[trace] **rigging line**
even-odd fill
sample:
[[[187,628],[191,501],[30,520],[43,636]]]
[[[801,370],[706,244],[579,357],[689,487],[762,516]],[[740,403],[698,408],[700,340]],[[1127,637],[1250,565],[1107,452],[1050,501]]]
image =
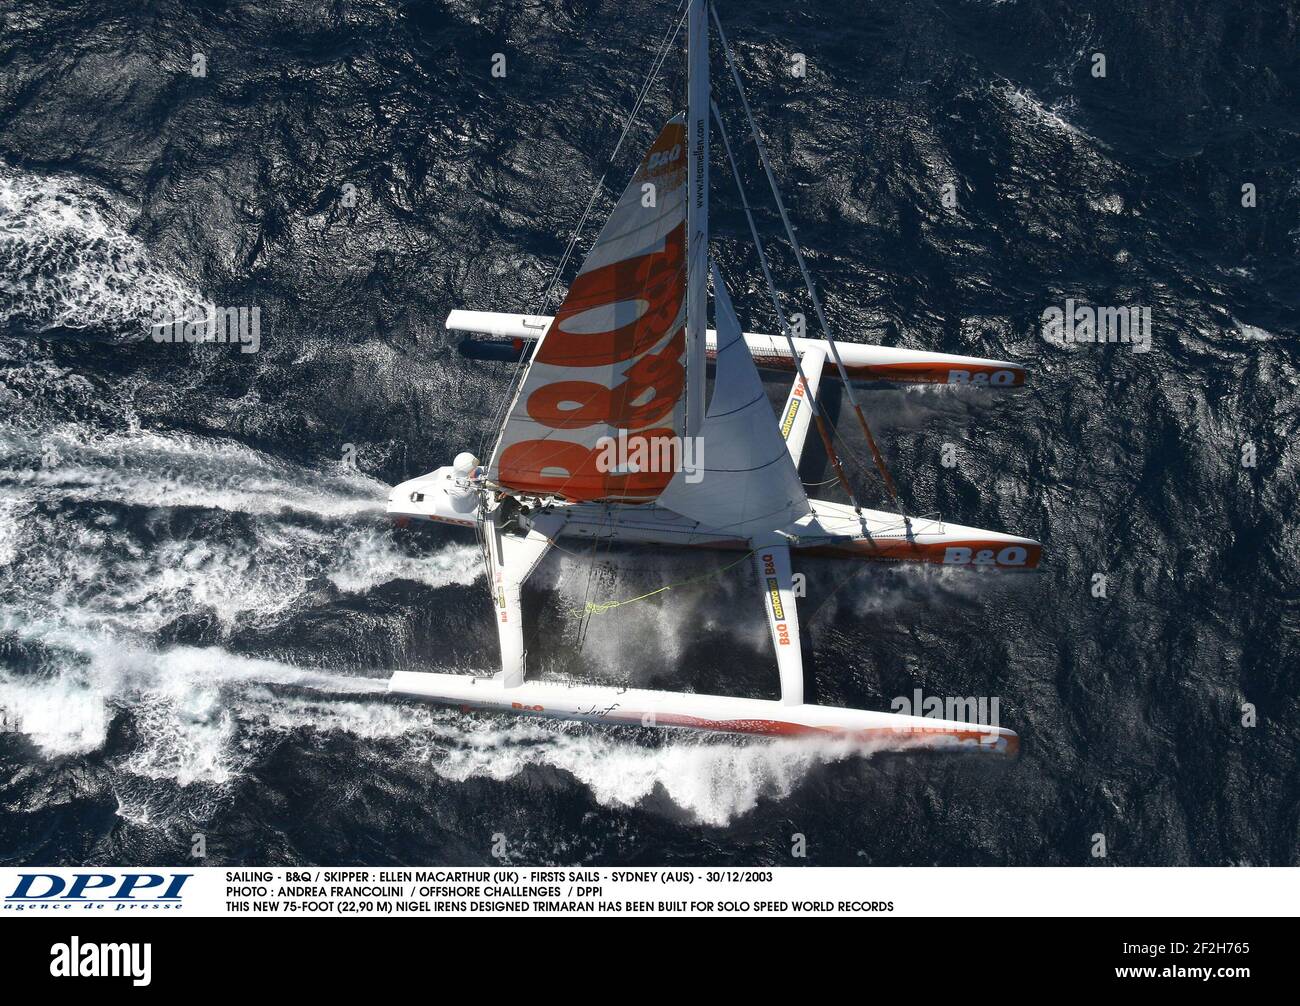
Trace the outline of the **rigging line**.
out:
[[[579,652],[584,647],[590,624],[590,615],[593,609],[589,601],[592,585],[597,575],[597,571],[600,566],[597,556],[601,538],[599,531],[604,528],[609,528],[610,532],[605,538],[605,570],[611,567],[610,559],[614,539],[613,528],[615,521],[612,507],[605,506],[601,525],[593,535],[592,550],[589,558],[588,577],[584,598],[584,612],[579,621],[576,639]]]
[[[817,605],[812,611],[803,616],[809,626],[825,606],[847,585],[859,577],[870,568],[871,563],[863,562],[858,569],[853,571],[839,581],[832,589]]]
[[[621,544],[621,554],[640,552],[652,554],[658,556],[662,554],[661,546]],[[561,546],[555,537],[547,537],[548,544],[561,553],[579,561],[584,561],[587,557],[581,552]],[[662,571],[660,566],[630,566],[625,564],[620,566],[621,571],[637,573],[654,573]],[[606,553],[607,559],[613,556],[613,547],[616,542],[611,539],[607,544]]]
[[[585,613],[590,604],[589,600],[596,566],[596,555],[600,539],[598,534],[593,534],[591,553],[587,558],[587,575],[583,600]],[[575,644],[580,653],[583,648],[590,620],[585,616],[579,619],[575,634]]]
[[[545,289],[536,316],[544,315],[555,287],[565,268],[598,198],[604,187],[605,181],[646,97],[664,62],[686,18],[685,0],[680,0],[675,20],[662,41],[630,112],[624,122],[620,135],[590,196],[585,208]],[[536,340],[526,362],[522,353],[492,424],[488,429],[500,429],[509,410],[513,407],[528,367],[541,345],[546,333]],[[480,455],[482,455],[488,433],[485,429],[480,442]]]
[[[715,9],[710,8],[725,58],[742,104],[763,167],[776,204],[815,311],[824,339],[828,343],[852,407],[860,423],[876,466],[891,500],[910,530],[910,522],[901,505],[896,485],[853,390],[845,367],[825,317],[824,311],[776,182],[767,153],[748,102],[741,78],[732,55],[727,38]]]
[[[476,525],[476,533],[479,542],[484,571],[485,587],[494,607],[496,603],[496,597],[493,582],[493,572],[497,567],[493,557],[495,527],[485,513],[481,503],[479,515]]]
[[[685,19],[684,12],[676,21],[665,38],[645,79],[632,109],[624,123],[620,134],[576,228],[573,233],[559,264],[553,274],[544,294],[539,314],[544,313],[553,291],[571,255],[610,171],[653,82],[667,55]]]
[[[698,576],[662,586],[656,589],[634,597],[621,600],[597,603],[586,602],[584,610],[579,612],[574,608],[573,617],[585,619],[588,623],[592,614],[599,614],[643,600],[671,590],[714,578],[744,562],[755,554],[759,549],[751,549],[739,558],[728,564]]]
[[[715,101],[710,103],[746,216],[778,323],[787,342],[797,376],[806,391],[815,422],[828,457],[861,522],[864,532],[868,533],[865,518],[836,452],[819,404],[804,374],[802,361],[796,347],[784,312],[781,306],[761,239],[740,176],[737,162],[734,157],[725,125]]]
[[[578,224],[571,236],[565,251],[546,288],[538,315],[543,314],[556,284],[563,271],[598,197],[604,186],[605,181],[648,93],[661,68],[686,16],[683,6],[686,0],[681,0],[678,7],[678,15],[661,43],[632,108],[624,122],[619,137],[593,190]]]

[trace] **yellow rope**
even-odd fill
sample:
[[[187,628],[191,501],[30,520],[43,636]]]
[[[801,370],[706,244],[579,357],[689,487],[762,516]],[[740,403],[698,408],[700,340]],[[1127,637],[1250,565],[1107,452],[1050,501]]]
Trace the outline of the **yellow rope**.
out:
[[[666,585],[641,595],[621,600],[596,603],[587,601],[584,609],[580,610],[575,607],[570,611],[571,617],[580,618],[591,614],[604,613],[610,610],[643,600],[678,587],[682,587],[709,579],[728,571],[746,560],[756,553],[757,549],[752,549],[738,559],[731,563],[702,575]]]

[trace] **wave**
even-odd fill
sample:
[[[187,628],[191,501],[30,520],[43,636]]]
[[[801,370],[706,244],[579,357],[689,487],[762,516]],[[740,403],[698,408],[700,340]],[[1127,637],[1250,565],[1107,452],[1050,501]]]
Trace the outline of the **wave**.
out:
[[[289,510],[328,518],[383,511],[389,486],[341,464],[331,471],[318,471],[280,460],[236,442],[173,432],[136,431],[101,433],[73,423],[37,433],[14,426],[0,428],[0,483],[22,488],[29,499],[43,501],[104,502],[153,507],[200,507],[244,513],[271,514]]]
[[[9,611],[0,611],[0,630],[15,640],[38,644],[55,657],[51,674],[21,675],[0,668],[0,701],[13,729],[24,734],[47,756],[85,754],[103,747],[115,711],[128,708],[145,713],[146,728],[142,735],[144,762],[133,753],[130,760],[138,767],[149,764],[149,752],[159,748],[149,740],[162,736],[187,738],[209,756],[181,760],[172,776],[183,786],[197,781],[224,782],[229,778],[229,764],[211,756],[211,741],[228,732],[222,722],[227,710],[218,700],[221,688],[257,683],[312,688],[333,693],[384,693],[387,678],[369,678],[232,653],[218,647],[180,646],[159,650],[133,645],[110,633],[83,626],[18,617]],[[162,707],[167,710],[167,717],[148,716]]]
[[[201,302],[199,290],[155,264],[142,241],[128,230],[134,214],[124,200],[104,188],[73,176],[32,174],[0,163],[0,323],[36,333],[57,329],[97,329],[143,337],[156,310],[183,310]]]
[[[387,680],[357,676],[234,654],[217,647],[176,647],[158,652],[125,644],[110,634],[60,628],[42,632],[29,624],[21,628],[64,657],[60,671],[46,676],[19,676],[0,669],[0,704],[10,729],[20,732],[47,758],[85,755],[105,748],[116,715],[128,713],[133,727],[130,749],[110,758],[120,815],[137,822],[165,826],[176,819],[199,820],[220,805],[230,785],[255,764],[273,734],[258,713],[257,695],[272,699],[266,685],[314,690],[327,695],[383,695]]]
[[[406,747],[401,762],[408,767],[424,764],[445,781],[461,782],[477,777],[507,782],[531,767],[547,767],[571,775],[602,806],[631,809],[661,795],[697,822],[719,828],[753,810],[762,799],[786,797],[816,767],[869,753],[846,742],[790,740],[747,741],[673,733],[651,747],[622,728],[596,728],[585,724],[458,714],[450,710],[385,702],[387,678],[355,675],[234,654],[219,647],[176,647],[159,651],[124,645],[117,638],[90,630],[25,623],[16,627],[0,613],[0,629],[34,639],[70,656],[55,675],[22,677],[0,669],[0,709],[45,757],[85,755],[105,747],[115,715],[130,713],[134,739],[128,752],[113,757],[120,812],[136,822],[164,826],[180,814],[192,820],[200,807],[219,805],[222,790],[247,773],[273,741],[299,729],[344,733],[367,741],[398,740]],[[181,800],[174,788],[194,791]]]
[[[428,756],[434,770],[444,778],[459,782],[478,776],[505,782],[532,766],[544,766],[563,771],[582,783],[601,806],[633,808],[661,794],[699,823],[720,828],[753,810],[762,799],[784,799],[817,767],[872,753],[869,749],[847,742],[798,739],[744,740],[674,732],[665,734],[659,746],[644,746],[624,736],[624,729],[598,728],[583,724],[484,717],[477,720],[463,720],[455,735]]]
[[[506,781],[535,766],[565,772],[605,807],[668,804],[695,821],[718,828],[751,811],[761,799],[785,797],[815,767],[862,752],[832,743],[662,735],[650,741],[638,731],[458,713],[386,699],[387,675],[320,669],[233,652],[224,646],[168,646],[162,633],[181,616],[199,611],[214,612],[225,640],[249,625],[273,626],[315,606],[320,589],[360,595],[398,578],[436,587],[472,585],[482,574],[475,545],[447,545],[429,554],[410,553],[378,515],[388,486],[346,469],[320,471],[274,458],[240,444],[180,433],[135,430],[103,434],[70,424],[41,432],[0,426],[0,633],[39,663],[39,671],[0,668],[0,707],[46,758],[75,757],[108,750],[120,815],[155,828],[213,813],[276,741],[297,730],[313,730],[402,745],[402,763],[452,782],[479,776]],[[667,605],[639,605],[623,613],[616,635],[675,639],[678,613]],[[597,628],[586,656],[598,674],[621,674],[618,640]],[[146,507],[165,515],[192,508],[242,516],[240,520],[137,520],[114,506]],[[735,586],[725,578],[706,592],[716,598],[696,611],[722,620]],[[560,560],[551,571],[560,586],[586,587],[586,564]],[[111,742],[119,715],[131,722],[130,740],[119,753]],[[655,578],[681,573],[672,563],[657,563],[646,574]],[[763,643],[761,619],[753,618],[754,646]]]

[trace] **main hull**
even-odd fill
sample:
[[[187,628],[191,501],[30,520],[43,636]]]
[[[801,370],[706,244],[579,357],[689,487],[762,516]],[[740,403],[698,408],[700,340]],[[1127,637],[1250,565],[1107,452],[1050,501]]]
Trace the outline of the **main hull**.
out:
[[[810,514],[777,530],[797,553],[824,557],[886,562],[915,562],[948,566],[1021,570],[1037,568],[1042,546],[1033,539],[951,523],[937,518],[911,517],[909,529],[899,514],[863,509],[861,518],[846,504],[812,499]],[[558,536],[631,545],[655,545],[678,548],[750,550],[751,544],[722,528],[706,528],[658,505],[548,502],[533,513],[560,517]],[[472,528],[479,522],[475,508],[453,498],[454,480],[449,467],[396,486],[389,498],[389,512],[399,518],[430,521]]]

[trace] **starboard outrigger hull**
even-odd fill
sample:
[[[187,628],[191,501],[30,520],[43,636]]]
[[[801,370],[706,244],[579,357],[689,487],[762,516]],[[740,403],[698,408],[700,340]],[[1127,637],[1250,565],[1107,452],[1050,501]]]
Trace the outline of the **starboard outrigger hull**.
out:
[[[513,713],[613,725],[688,729],[761,736],[815,738],[893,750],[917,749],[967,751],[1014,755],[1018,752],[1018,736],[1008,729],[971,723],[810,704],[786,704],[781,701],[535,681],[507,687],[499,678],[419,672],[396,672],[389,683],[390,692],[474,711]]]

